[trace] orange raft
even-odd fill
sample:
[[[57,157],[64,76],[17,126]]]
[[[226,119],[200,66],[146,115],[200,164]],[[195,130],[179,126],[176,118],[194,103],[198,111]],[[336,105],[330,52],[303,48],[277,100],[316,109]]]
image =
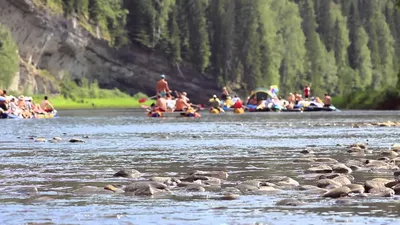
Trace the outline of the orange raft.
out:
[[[157,110],[157,111],[150,112],[148,113],[148,117],[152,117],[156,118],[161,117],[191,117],[198,118],[202,116],[197,112],[195,110],[189,109],[185,112],[162,112]]]

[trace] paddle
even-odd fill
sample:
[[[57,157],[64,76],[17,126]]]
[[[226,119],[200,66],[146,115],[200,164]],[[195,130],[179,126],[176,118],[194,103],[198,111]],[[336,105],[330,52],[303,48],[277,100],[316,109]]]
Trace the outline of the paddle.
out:
[[[144,97],[144,98],[139,99],[138,103],[139,101],[139,103],[143,103],[149,100],[150,99],[156,98],[158,96],[156,95],[154,96],[153,96],[149,98]]]

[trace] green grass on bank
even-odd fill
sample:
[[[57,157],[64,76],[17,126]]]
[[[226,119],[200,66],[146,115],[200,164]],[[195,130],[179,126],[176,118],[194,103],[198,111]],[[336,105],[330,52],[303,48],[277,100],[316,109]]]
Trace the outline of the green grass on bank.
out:
[[[143,105],[151,105],[154,101],[144,94],[140,92],[133,96],[131,96],[117,89],[101,89],[96,81],[90,82],[86,79],[81,79],[79,86],[69,78],[65,78],[60,84],[60,94],[54,95],[46,95],[49,97],[49,101],[53,104],[56,109],[95,109],[118,108],[139,108]],[[36,104],[40,104],[46,94],[32,95],[25,93],[25,96],[32,96]],[[143,103],[139,103],[139,99],[145,98],[149,99]],[[19,96],[19,93],[11,93],[12,95]]]
[[[139,108],[143,105],[149,105],[155,101],[153,100],[149,100],[143,103],[138,102],[139,98],[135,97],[125,97],[103,98],[89,98],[77,100],[67,99],[60,95],[58,96],[49,96],[49,101],[53,104],[55,108],[59,110],[66,109],[103,109],[110,108],[108,109],[117,108]],[[34,98],[35,103],[40,103],[45,95],[35,95]]]

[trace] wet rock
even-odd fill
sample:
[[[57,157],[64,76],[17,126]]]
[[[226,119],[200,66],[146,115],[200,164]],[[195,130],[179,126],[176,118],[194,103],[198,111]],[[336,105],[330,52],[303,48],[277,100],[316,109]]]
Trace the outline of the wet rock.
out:
[[[259,188],[261,185],[262,181],[258,180],[247,180],[249,181],[244,181],[240,183],[243,184],[253,186]]]
[[[202,176],[196,175],[192,175],[190,176],[179,180],[189,182],[201,181],[201,183],[208,185],[219,185],[221,184],[221,180],[217,178],[213,177]]]
[[[381,154],[382,156],[392,158],[396,158],[399,154],[397,152],[390,150],[392,151],[385,151],[381,152]]]
[[[363,143],[355,143],[349,146],[348,147],[348,148],[352,148],[357,147],[363,149],[367,149],[367,145],[369,144]]]
[[[235,188],[239,190],[240,190],[240,192],[245,194],[247,193],[254,192],[259,190],[259,188],[255,186],[246,184],[240,184],[235,187]]]
[[[280,190],[274,187],[266,186],[261,186],[259,189],[259,191],[264,192],[276,192],[280,191]]]
[[[375,178],[371,180],[373,181],[380,182],[386,184],[390,182],[394,181],[394,180],[383,178]]]
[[[33,141],[35,142],[46,142],[48,141],[44,138],[38,138]]]
[[[169,186],[175,186],[179,183],[181,182],[178,178],[164,177],[151,177],[150,180],[153,181],[154,181],[158,182],[163,183]]]
[[[195,139],[202,139],[203,137],[199,135],[192,135],[192,138]]]
[[[363,185],[357,184],[349,184],[345,186],[351,189],[351,193],[364,193],[365,191],[365,189]]]
[[[365,149],[363,149],[359,147],[352,147],[348,149],[347,152],[352,153],[364,153]]]
[[[226,194],[225,194],[219,199],[224,200],[235,200],[239,198],[239,195],[228,193]]]
[[[149,196],[157,194],[167,193],[171,193],[171,192],[165,184],[157,182],[151,181],[138,181],[140,182],[135,182],[125,187],[124,191],[128,193],[132,193],[137,196]]]
[[[114,185],[107,185],[103,188],[106,190],[113,191],[111,192],[118,193],[123,193],[124,191],[123,189],[115,187]]]
[[[382,127],[389,127],[392,125],[386,122],[380,122],[382,123],[378,123],[377,126]]]
[[[89,195],[100,194],[110,194],[114,193],[114,192],[110,190],[106,190],[103,188],[96,187],[92,186],[84,186],[74,191],[74,193],[79,194]]]
[[[385,182],[381,182],[372,180],[367,180],[369,181],[366,181],[364,185],[365,189],[365,191],[369,192],[370,189],[377,188],[381,188],[385,187],[386,182],[385,184]]]
[[[299,183],[295,180],[289,177],[285,176],[273,176],[266,179],[264,180],[268,183],[274,183],[278,185],[279,186],[299,186]],[[270,185],[262,185],[265,186],[272,186]]]
[[[345,165],[351,168],[352,166],[356,166],[360,167],[364,166],[364,163],[362,161],[358,160],[351,159],[353,160],[349,160],[345,162]]]
[[[352,169],[351,169],[344,164],[336,164],[332,166],[332,168],[333,172],[340,173],[351,173],[352,171]]]
[[[275,205],[280,206],[299,206],[304,204],[305,203],[301,201],[296,199],[282,199],[282,200],[277,201]]]
[[[131,170],[121,170],[114,174],[113,177],[119,177],[132,178],[136,178],[141,177],[141,173],[138,171],[133,169]]]
[[[392,159],[391,158],[390,163],[391,163],[397,166],[400,166],[400,157],[397,157]]]
[[[376,160],[383,161],[390,161],[390,158],[386,157],[381,157]]]
[[[400,184],[398,184],[392,187],[392,188],[394,191],[396,195],[400,195]]]
[[[349,178],[345,176],[338,176],[334,178],[331,179],[334,181],[338,183],[342,186],[348,185],[352,183],[351,182]]]
[[[181,182],[176,185],[179,187],[186,187],[193,184],[192,182]],[[201,182],[197,183],[200,185],[201,185]]]
[[[27,187],[22,187],[17,189],[16,192],[22,194],[28,195],[31,196],[35,195],[39,195],[39,191],[38,191],[37,187],[33,186],[29,186]]]
[[[337,163],[339,162],[335,159],[329,158],[314,158],[314,161],[320,163]]]
[[[379,170],[392,170],[398,168],[397,166],[390,164],[384,161],[376,160],[366,160],[365,163],[365,167],[370,168],[368,169]]]
[[[314,151],[311,149],[307,148],[301,151],[300,152],[300,153],[305,154],[314,154]]]
[[[84,135],[83,138],[88,139],[90,137],[88,135]]]
[[[321,188],[325,188],[329,186],[337,188],[337,187],[341,187],[342,185],[339,183],[331,179],[321,179],[316,182],[318,187]]]
[[[400,184],[400,181],[396,180],[395,181],[391,181],[385,184],[385,187],[392,188],[398,184]]]
[[[301,158],[293,160],[294,163],[309,163],[314,162],[314,159],[310,158]]]
[[[341,197],[347,196],[351,191],[351,189],[349,187],[343,186],[342,187],[336,188],[322,195],[322,197],[338,198]]]
[[[393,174],[395,180],[400,180],[400,171],[395,171]]]
[[[223,193],[226,194],[235,194],[237,195],[241,193],[242,192],[238,189],[234,187],[227,187],[223,189]]]
[[[189,174],[190,175],[198,175],[202,176],[218,178],[218,179],[222,179],[226,180],[228,177],[229,176],[227,172],[221,171],[195,171]]]
[[[84,143],[85,141],[81,139],[75,138],[73,138],[68,141],[71,143]]]
[[[309,168],[306,172],[311,173],[331,173],[333,171],[331,167],[327,165],[320,165],[318,166]]]
[[[369,192],[371,196],[380,197],[392,197],[395,193],[393,189],[385,187],[380,187],[376,188],[373,188],[368,191]]]
[[[199,185],[191,184],[192,185],[188,185],[186,188],[187,191],[192,192],[205,192],[206,190],[203,186]]]
[[[304,186],[300,186],[296,188],[296,189],[300,191],[304,191],[308,193],[312,193],[319,194],[326,193],[326,189],[320,188],[316,186],[310,185],[302,185]]]
[[[393,143],[395,144],[392,144],[390,149],[394,151],[399,151],[400,149],[400,144],[397,143]]]
[[[37,198],[36,198],[30,201],[32,203],[41,203],[54,200],[55,199],[47,196],[42,196]]]
[[[362,127],[358,124],[352,124],[352,128],[359,128]]]
[[[340,205],[347,205],[352,203],[352,200],[347,198],[340,198],[336,200],[335,203],[335,204]]]
[[[206,191],[211,192],[220,192],[222,189],[223,188],[219,185],[206,185],[202,186],[204,187]]]

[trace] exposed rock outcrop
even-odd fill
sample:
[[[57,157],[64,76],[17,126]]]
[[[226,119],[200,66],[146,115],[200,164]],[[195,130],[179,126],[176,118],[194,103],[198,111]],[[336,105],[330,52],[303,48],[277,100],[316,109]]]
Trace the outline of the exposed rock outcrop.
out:
[[[101,87],[108,88],[118,88],[123,91],[133,94],[140,91],[150,95],[154,95],[155,84],[161,73],[165,73],[172,89],[185,90],[193,101],[204,101],[218,91],[215,80],[200,73],[188,66],[172,66],[164,54],[145,49],[135,45],[125,46],[118,49],[110,47],[107,41],[98,39],[79,26],[80,22],[77,18],[67,19],[62,16],[37,8],[32,0],[0,0],[0,22],[10,28],[14,39],[18,45],[21,62],[21,69],[12,86],[16,87],[20,90],[29,88],[36,93],[47,91],[56,92],[55,88],[51,86],[51,82],[45,81],[30,67],[48,70],[59,81],[67,71],[73,78],[78,80],[84,77],[90,80],[97,79]]]

